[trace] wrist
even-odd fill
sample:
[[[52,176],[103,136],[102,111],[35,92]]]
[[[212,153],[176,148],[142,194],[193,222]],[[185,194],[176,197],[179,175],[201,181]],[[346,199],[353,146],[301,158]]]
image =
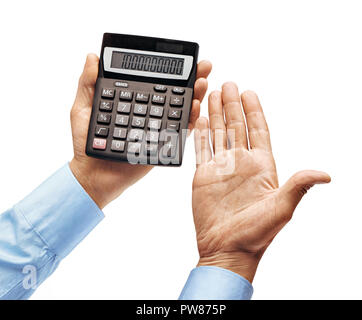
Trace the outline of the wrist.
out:
[[[211,256],[201,256],[197,267],[204,266],[213,266],[222,268],[233,272],[245,278],[252,284],[261,256],[257,255],[259,254],[238,252],[239,253],[218,253]]]
[[[104,195],[104,192],[99,191],[99,185],[98,187],[93,176],[95,170],[87,168],[87,165],[81,162],[74,158],[69,164],[70,169],[77,180],[86,192],[90,196],[100,209],[103,209],[109,202]]]

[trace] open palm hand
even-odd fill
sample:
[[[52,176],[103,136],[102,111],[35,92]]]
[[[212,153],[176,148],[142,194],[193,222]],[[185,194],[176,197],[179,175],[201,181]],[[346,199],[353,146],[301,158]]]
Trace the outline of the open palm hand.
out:
[[[225,83],[221,92],[212,92],[209,97],[209,107],[210,129],[207,119],[201,118],[196,122],[195,141],[197,167],[193,184],[193,209],[200,259],[199,265],[211,265],[223,267],[240,274],[252,282],[260,258],[275,236],[291,218],[294,210],[302,197],[311,186],[318,183],[328,183],[331,179],[326,173],[315,171],[302,171],[292,176],[284,186],[279,187],[277,174],[270,141],[269,132],[258,97],[251,91],[243,93],[240,98],[237,86],[232,83]],[[209,131],[212,136],[212,149],[209,143]]]

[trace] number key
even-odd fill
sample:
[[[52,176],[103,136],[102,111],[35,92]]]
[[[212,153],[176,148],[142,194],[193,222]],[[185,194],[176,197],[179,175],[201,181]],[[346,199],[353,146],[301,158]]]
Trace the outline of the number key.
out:
[[[159,106],[153,106],[152,104],[150,111],[150,116],[158,117],[162,117],[164,108]]]
[[[139,104],[135,104],[134,109],[134,114],[141,115],[146,115],[147,111],[147,105]]]
[[[129,122],[129,116],[121,115],[117,115],[116,118],[115,123],[116,125],[127,126]]]
[[[128,141],[141,141],[143,138],[144,131],[139,129],[131,129],[128,135]]]
[[[135,117],[133,117],[132,121],[132,125],[133,127],[144,128],[145,124],[145,118]]]
[[[125,147],[125,142],[123,141],[116,140],[112,140],[111,150],[117,152],[123,152]]]
[[[161,128],[161,124],[162,124],[161,120],[155,119],[149,119],[148,126],[148,128],[153,129],[159,130]]]
[[[149,142],[154,143],[158,143],[159,139],[159,132],[155,131],[148,131],[146,135],[146,141]]]
[[[114,138],[125,139],[127,134],[127,129],[123,128],[114,128],[113,136]]]
[[[119,102],[117,108],[117,112],[121,113],[125,113],[126,114],[130,113],[131,107],[131,103],[121,102]]]

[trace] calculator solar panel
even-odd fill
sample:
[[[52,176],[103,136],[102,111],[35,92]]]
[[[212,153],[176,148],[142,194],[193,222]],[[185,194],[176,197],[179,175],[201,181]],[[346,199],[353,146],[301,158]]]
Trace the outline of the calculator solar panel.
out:
[[[190,42],[157,38],[105,33],[103,39],[98,75],[88,133],[86,151],[87,155],[99,158],[132,163],[158,165],[181,166],[193,96],[193,90],[196,74],[198,51],[198,44]]]

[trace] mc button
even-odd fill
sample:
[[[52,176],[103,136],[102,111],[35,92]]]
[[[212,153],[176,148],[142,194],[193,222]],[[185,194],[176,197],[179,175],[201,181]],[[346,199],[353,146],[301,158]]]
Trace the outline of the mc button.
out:
[[[101,93],[102,98],[108,98],[113,99],[115,95],[115,91],[114,89],[104,88],[102,90],[102,95]]]

